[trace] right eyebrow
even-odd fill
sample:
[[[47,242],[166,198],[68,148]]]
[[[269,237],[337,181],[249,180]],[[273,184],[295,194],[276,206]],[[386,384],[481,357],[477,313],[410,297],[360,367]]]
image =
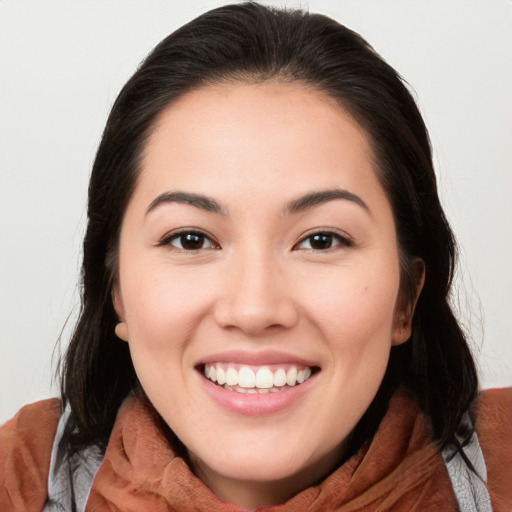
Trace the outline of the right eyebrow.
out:
[[[214,199],[204,195],[179,191],[173,192],[166,192],[156,197],[150,204],[146,210],[146,215],[163,204],[176,203],[188,204],[205,211],[222,215],[226,215],[226,212],[222,206]]]
[[[344,189],[334,188],[332,189],[324,190],[307,194],[289,203],[286,208],[285,211],[292,214],[299,213],[334,200],[346,200],[358,205],[371,215],[370,209],[361,197]]]

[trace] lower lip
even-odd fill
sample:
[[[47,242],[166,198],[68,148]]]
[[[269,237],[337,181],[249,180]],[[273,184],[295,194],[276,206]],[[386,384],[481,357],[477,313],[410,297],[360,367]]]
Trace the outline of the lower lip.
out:
[[[291,406],[305,394],[310,390],[318,374],[313,374],[310,378],[301,384],[283,390],[278,392],[260,394],[256,393],[241,393],[224,389],[200,374],[203,386],[207,394],[220,406],[227,411],[238,414],[248,416],[255,416],[272,414],[283,410]]]

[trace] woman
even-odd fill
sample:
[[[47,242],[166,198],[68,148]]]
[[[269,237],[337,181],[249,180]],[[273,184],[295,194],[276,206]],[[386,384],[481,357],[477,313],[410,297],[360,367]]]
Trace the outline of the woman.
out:
[[[210,10],[160,43],[122,90],[112,110],[94,163],[89,190],[88,225],[84,245],[82,311],[64,362],[61,403],[49,400],[24,409],[1,430],[1,510],[235,510],[265,507],[270,510],[488,510],[507,510],[511,503],[509,480],[512,461],[502,448],[510,441],[510,391],[494,391],[478,397],[476,371],[467,344],[447,301],[454,267],[454,241],[437,196],[428,135],[417,106],[396,73],[356,34],[326,17],[245,4]]]

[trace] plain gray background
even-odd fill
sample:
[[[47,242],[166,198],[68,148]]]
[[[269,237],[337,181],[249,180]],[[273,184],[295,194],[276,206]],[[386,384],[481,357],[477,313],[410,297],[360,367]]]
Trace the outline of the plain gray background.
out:
[[[153,46],[174,29],[204,11],[227,2],[176,0],[0,0],[0,424],[24,404],[59,392],[51,383],[57,355],[53,348],[69,315],[70,319],[63,331],[61,349],[65,347],[78,307],[78,288],[81,242],[84,231],[88,175],[108,111],[122,85]],[[307,8],[327,14],[361,33],[412,84],[431,134],[442,200],[462,249],[454,303],[466,328],[471,331],[471,340],[480,368],[483,387],[512,385],[512,151],[512,2],[508,0],[314,0],[263,3]]]

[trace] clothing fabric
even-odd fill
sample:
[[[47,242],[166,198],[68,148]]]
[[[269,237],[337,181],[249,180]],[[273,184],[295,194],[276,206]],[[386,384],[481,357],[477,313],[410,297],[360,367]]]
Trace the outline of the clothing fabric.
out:
[[[48,499],[42,512],[85,512],[86,505],[95,476],[103,460],[103,452],[95,445],[89,446],[68,457],[63,439],[66,426],[71,410],[68,406],[61,416],[58,424],[51,455],[48,482]]]
[[[419,512],[459,510],[444,459],[430,437],[428,422],[408,397],[399,393],[392,399],[389,409],[372,441],[319,484],[306,489],[282,505],[262,508],[266,512],[317,512],[396,511]],[[142,397],[130,396],[121,407],[104,456],[92,484],[86,506],[86,512],[107,511],[140,512],[181,511],[240,512],[240,508],[220,501],[193,473],[158,427],[152,406]],[[0,430],[0,511],[41,512],[48,502],[48,481],[53,441],[61,412],[58,400],[48,400],[26,407]],[[475,406],[476,427],[486,464],[491,501],[494,512],[511,512],[512,505],[512,389],[487,391],[480,396]],[[86,458],[91,461],[100,456],[92,447]],[[63,456],[55,453],[53,458]]]
[[[487,480],[487,472],[483,455],[478,439],[477,434],[474,432],[468,441],[459,438],[462,448],[462,453],[452,447],[445,448],[442,453],[452,484],[460,510],[470,510],[476,512],[492,512],[489,493],[486,486]],[[463,453],[473,466],[473,470],[469,467],[464,458]]]
[[[69,405],[60,418],[53,444],[48,483],[48,500],[42,512],[85,512],[86,506],[94,479],[103,461],[103,455],[97,446],[87,447],[66,458],[66,448],[63,438],[71,410]],[[449,447],[442,451],[460,511],[492,512],[489,494],[486,486],[487,474],[483,455],[475,432],[471,438],[463,447],[463,452],[472,465],[475,471],[470,470],[461,452]]]

